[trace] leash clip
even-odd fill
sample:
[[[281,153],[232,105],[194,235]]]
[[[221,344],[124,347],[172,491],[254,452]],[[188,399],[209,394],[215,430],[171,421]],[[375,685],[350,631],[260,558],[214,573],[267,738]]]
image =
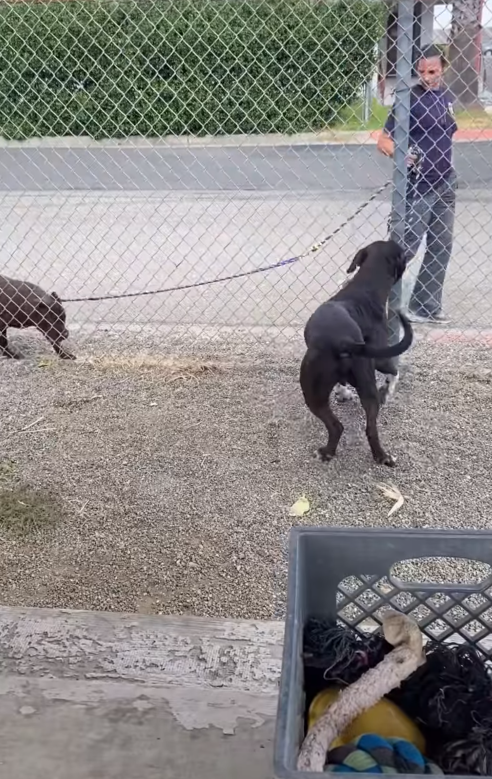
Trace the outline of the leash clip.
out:
[[[408,150],[408,155],[414,159],[410,162],[409,169],[409,175],[412,180],[415,181],[418,179],[421,174],[422,165],[424,158],[424,154],[422,150],[416,145],[412,145]]]

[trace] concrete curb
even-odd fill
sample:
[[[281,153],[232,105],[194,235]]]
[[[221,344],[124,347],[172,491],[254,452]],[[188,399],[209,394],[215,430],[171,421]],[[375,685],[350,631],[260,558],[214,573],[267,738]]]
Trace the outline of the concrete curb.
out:
[[[11,149],[47,148],[52,149],[132,149],[217,148],[256,148],[267,147],[326,146],[376,145],[380,131],[370,131],[338,132],[326,130],[318,133],[303,133],[291,136],[278,134],[205,136],[201,137],[191,136],[169,136],[158,138],[131,137],[122,139],[110,139],[96,140],[87,136],[31,138],[23,141],[0,139],[0,148]],[[492,128],[475,128],[459,130],[454,137],[455,142],[462,143],[492,142]]]
[[[19,674],[24,677],[50,675],[62,678],[116,679],[168,687],[194,687],[206,690],[231,688],[234,692],[270,697],[274,709],[280,675],[284,625],[279,621],[241,620],[147,615],[50,609],[0,607],[0,635],[2,650],[2,668],[4,673]],[[220,726],[221,714],[212,710],[208,713],[216,722],[202,722],[199,712],[188,711],[187,722],[193,727]],[[201,721],[191,725],[193,716]]]
[[[175,779],[179,776],[204,779],[271,779],[273,742],[284,625],[280,622],[241,621],[43,609],[0,607],[0,631],[2,674],[0,681],[0,726],[2,733],[0,756],[2,775],[14,779],[66,779],[94,779],[98,777],[125,779]]]
[[[108,139],[96,140],[87,136],[30,138],[23,141],[0,139],[0,148],[26,148],[110,149],[121,148],[139,149],[208,148],[233,148],[284,147],[312,145],[344,145],[351,144],[360,145],[377,143],[370,132],[338,133],[325,131],[318,133],[305,133],[291,136],[276,134],[253,135],[195,136],[167,136],[159,138],[132,137],[120,139]]]
[[[426,325],[418,326],[418,336],[419,340],[425,340],[445,345],[448,344],[460,344],[481,345],[488,347],[492,347],[492,329],[462,329],[442,326],[438,328],[436,327],[429,331]],[[426,331],[424,336],[423,334],[424,328]]]

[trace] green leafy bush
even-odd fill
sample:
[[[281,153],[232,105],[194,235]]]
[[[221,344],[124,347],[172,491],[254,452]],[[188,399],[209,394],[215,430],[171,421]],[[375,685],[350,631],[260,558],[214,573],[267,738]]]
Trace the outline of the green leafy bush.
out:
[[[139,2],[101,2],[97,0],[75,0],[66,2],[4,4],[0,12],[0,134],[8,138],[78,135],[106,138],[194,134],[291,133],[325,128],[355,96],[374,68],[376,41],[381,33],[382,5],[370,0],[343,0],[331,3],[300,0],[146,0]]]

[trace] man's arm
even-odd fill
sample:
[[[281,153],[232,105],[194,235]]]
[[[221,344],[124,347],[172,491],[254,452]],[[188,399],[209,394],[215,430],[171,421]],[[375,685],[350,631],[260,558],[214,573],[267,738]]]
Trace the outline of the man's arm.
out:
[[[393,138],[395,123],[394,109],[392,109],[389,114],[386,123],[379,136],[377,143],[377,149],[386,156],[392,158],[394,154],[395,145]],[[407,157],[407,163],[410,168],[416,161],[418,159],[415,155],[409,154]]]
[[[392,108],[389,114],[384,127],[379,136],[377,144],[377,149],[383,154],[388,157],[393,157],[394,151],[394,147],[393,134],[395,121],[394,118],[394,112]]]

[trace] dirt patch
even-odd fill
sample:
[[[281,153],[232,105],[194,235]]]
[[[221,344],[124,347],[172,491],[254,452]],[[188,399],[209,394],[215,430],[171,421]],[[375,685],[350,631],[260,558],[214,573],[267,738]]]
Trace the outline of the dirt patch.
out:
[[[261,618],[281,614],[284,596],[288,531],[292,523],[416,527],[489,527],[492,507],[489,467],[492,437],[491,354],[488,348],[461,344],[418,344],[411,354],[394,402],[381,415],[381,439],[399,461],[394,473],[372,462],[364,435],[363,417],[358,403],[348,403],[338,411],[346,428],[337,459],[328,466],[314,460],[311,452],[324,441],[324,431],[305,409],[298,384],[299,355],[278,348],[267,355],[243,346],[241,361],[222,362],[206,356],[189,361],[128,353],[125,342],[113,342],[111,360],[87,343],[78,350],[79,362],[66,364],[32,354],[28,361],[0,363],[0,414],[4,424],[0,442],[0,459],[33,494],[56,496],[58,516],[45,533],[14,535],[0,524],[0,590],[5,604]],[[404,496],[404,506],[389,518],[390,505],[376,486],[390,479]],[[289,516],[289,508],[303,494],[309,499],[311,510],[299,520]],[[0,479],[0,490],[12,488]]]

